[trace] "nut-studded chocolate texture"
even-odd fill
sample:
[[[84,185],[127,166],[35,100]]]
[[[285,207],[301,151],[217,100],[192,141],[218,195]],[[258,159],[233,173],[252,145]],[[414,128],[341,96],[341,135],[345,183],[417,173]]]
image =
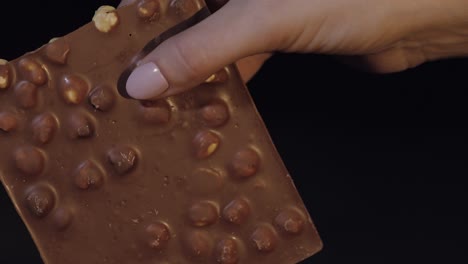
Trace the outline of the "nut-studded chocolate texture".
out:
[[[202,0],[137,0],[131,5],[117,9],[107,6],[99,9],[90,23],[72,33],[54,40],[35,51],[10,62],[0,61],[0,178],[29,230],[46,264],[131,263],[272,263],[289,264],[299,262],[320,250],[321,242],[309,215],[287,171],[281,161],[235,67],[229,65],[191,91],[153,102],[140,102],[122,97],[117,89],[138,61],[165,39],[203,19],[209,12]]]

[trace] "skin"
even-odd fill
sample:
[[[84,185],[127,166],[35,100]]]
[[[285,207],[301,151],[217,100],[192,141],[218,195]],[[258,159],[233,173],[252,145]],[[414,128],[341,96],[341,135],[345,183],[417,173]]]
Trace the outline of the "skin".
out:
[[[167,40],[146,57],[140,63],[154,62],[160,69],[169,84],[169,89],[157,98],[179,93],[196,86],[225,65],[236,62],[245,81],[249,80],[274,51],[297,53],[318,53],[336,56],[344,62],[364,70],[379,73],[388,73],[406,70],[429,61],[468,55],[468,0],[391,0],[231,0],[212,15],[193,27]],[[221,6],[219,0],[210,0],[208,4]],[[130,4],[133,0],[123,0],[121,5]]]

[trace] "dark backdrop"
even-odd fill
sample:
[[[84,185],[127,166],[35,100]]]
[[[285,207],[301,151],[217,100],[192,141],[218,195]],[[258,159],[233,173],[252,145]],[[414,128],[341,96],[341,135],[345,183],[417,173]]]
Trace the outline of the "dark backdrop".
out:
[[[389,75],[371,75],[352,70],[324,56],[306,55],[281,55],[272,58],[249,85],[256,104],[322,236],[325,246],[323,251],[304,263],[468,263],[467,242],[467,174],[468,148],[467,117],[468,86],[467,82],[468,60],[454,60],[432,63],[401,73]],[[119,1],[2,1],[0,21],[0,58],[13,59],[40,46],[51,38],[65,34],[90,20],[95,9],[102,4],[115,4]],[[2,188],[0,192],[0,264],[20,263],[41,264],[37,251]]]

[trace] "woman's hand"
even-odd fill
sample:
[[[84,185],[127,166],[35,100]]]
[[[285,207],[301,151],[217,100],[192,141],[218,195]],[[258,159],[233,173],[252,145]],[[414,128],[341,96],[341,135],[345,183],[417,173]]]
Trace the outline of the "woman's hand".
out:
[[[216,12],[198,24],[164,42],[145,58],[141,62],[141,66],[135,69],[127,83],[127,92],[136,99],[152,99],[176,94],[196,86],[224,66],[250,56],[260,54],[267,54],[273,51],[318,53],[343,56],[344,60],[367,70],[385,73],[399,71],[416,66],[427,61],[458,56],[468,55],[468,2],[464,0],[391,0],[255,0],[231,0]],[[244,71],[244,75],[252,75],[269,55],[263,55],[260,60],[253,59],[248,65],[252,69]],[[133,2],[129,0],[121,3]]]

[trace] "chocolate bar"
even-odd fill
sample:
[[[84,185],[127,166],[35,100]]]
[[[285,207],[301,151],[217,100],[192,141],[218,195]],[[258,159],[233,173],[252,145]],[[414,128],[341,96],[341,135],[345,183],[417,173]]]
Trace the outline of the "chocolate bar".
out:
[[[318,252],[322,246],[319,236],[305,207],[267,132],[235,67],[228,66],[191,91],[156,101],[138,101],[125,98],[119,93],[118,88],[136,62],[165,39],[198,22],[210,13],[202,0],[143,0],[122,8],[101,7],[96,13],[92,22],[79,29],[13,61],[0,63],[0,178],[38,248],[45,264],[122,263],[296,263]]]

